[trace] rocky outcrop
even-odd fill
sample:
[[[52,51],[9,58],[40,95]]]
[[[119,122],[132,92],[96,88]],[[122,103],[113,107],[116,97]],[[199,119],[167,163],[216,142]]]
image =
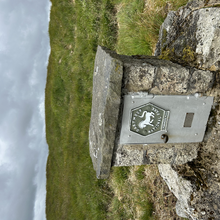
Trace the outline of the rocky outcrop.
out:
[[[220,8],[216,6],[220,6],[220,0],[205,1],[197,0],[195,1],[190,1],[186,6],[181,8],[177,12],[172,11],[170,12],[162,25],[160,30],[159,41],[156,48],[155,55],[165,59],[180,63],[180,64],[192,66],[201,69],[215,71],[220,70],[220,49],[219,45],[220,31]],[[210,7],[215,6],[217,7]]]
[[[213,219],[220,219],[220,153],[219,139],[220,139],[220,84],[220,7],[211,7],[214,6],[220,6],[220,1],[198,1],[190,1],[186,6],[181,8],[175,12],[170,12],[167,17],[160,30],[160,35],[155,54],[163,59],[167,59],[185,66],[189,66],[204,70],[209,70],[215,75],[214,79],[215,81],[212,89],[206,91],[204,94],[214,97],[214,103],[210,118],[208,122],[205,137],[203,142],[199,144],[198,156],[190,162],[182,165],[160,164],[158,167],[161,175],[178,200],[176,207],[177,214],[183,217],[195,220],[200,219],[208,220]]]

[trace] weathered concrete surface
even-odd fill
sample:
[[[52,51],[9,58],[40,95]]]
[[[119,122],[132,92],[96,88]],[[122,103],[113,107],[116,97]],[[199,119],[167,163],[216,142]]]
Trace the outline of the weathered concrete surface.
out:
[[[205,1],[197,0],[195,1],[190,1],[186,6],[181,8],[177,12],[171,11],[168,15],[165,21],[162,25],[160,30],[159,41],[156,48],[155,55],[179,63],[183,65],[187,65],[195,67],[199,69],[207,69],[213,71],[220,70],[220,7],[216,7],[210,8],[212,6],[220,6],[220,0]]]
[[[94,72],[93,79],[93,93],[92,108],[90,126],[89,135],[90,153],[95,171],[96,169],[97,178],[107,178],[109,175],[114,145],[115,135],[118,119],[119,109],[121,101],[121,85],[123,73],[123,64],[115,53],[99,46],[97,52],[95,62]]]
[[[164,179],[170,189],[178,199],[176,210],[180,216],[198,220],[220,219],[220,144],[219,146],[220,132],[220,67],[220,8],[209,8],[211,5],[220,6],[220,1],[192,1],[185,7],[181,8],[176,12],[170,12],[167,18],[161,28],[159,41],[157,45],[156,55],[161,55],[162,58],[170,59],[175,62],[205,70],[209,70],[213,72],[214,82],[212,88],[207,90],[204,94],[214,97],[214,103],[208,123],[204,141],[199,144],[198,156],[190,162],[180,165],[168,165],[160,164],[158,167],[161,175]]]

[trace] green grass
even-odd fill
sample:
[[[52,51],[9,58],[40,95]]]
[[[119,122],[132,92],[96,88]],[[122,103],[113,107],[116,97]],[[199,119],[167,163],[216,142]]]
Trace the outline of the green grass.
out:
[[[117,7],[118,10],[117,19],[119,27],[118,36],[118,41],[116,47],[117,52],[121,54],[132,55],[152,55],[152,53],[158,40],[159,30],[162,23],[167,15],[168,9],[177,10],[181,6],[188,2],[185,0],[169,0],[171,1],[163,0],[150,0],[146,1],[140,0],[121,0]]]
[[[113,167],[112,169],[114,177],[114,181],[118,184],[121,184],[122,182],[122,185],[124,181],[126,181],[129,175],[130,171],[129,167]]]
[[[110,39],[106,37],[109,33],[116,33],[114,25],[110,23],[110,18],[115,16],[111,9],[111,4],[108,0],[101,3],[89,1],[77,1],[74,5],[72,1],[60,1],[56,0],[52,1],[51,18],[49,31],[51,43],[51,54],[49,60],[46,93],[46,135],[49,148],[49,156],[47,164],[47,190],[46,209],[47,219],[105,219],[107,206],[111,200],[111,192],[101,180],[97,180],[88,152],[88,134],[90,117],[93,64],[97,45],[103,43],[112,49],[116,39],[114,34]],[[102,14],[100,14],[100,8],[102,8]]]
[[[129,54],[151,54],[155,45],[160,24],[166,15],[162,13],[162,9],[157,9],[158,13],[150,20],[145,21],[149,16],[143,1],[120,0],[89,0],[85,1],[78,0],[74,1],[66,0],[52,0],[51,17],[49,29],[51,52],[49,60],[47,79],[47,83],[45,91],[46,123],[46,136],[49,147],[49,155],[47,165],[47,183],[46,212],[47,220],[75,220],[86,219],[90,220],[111,219],[124,219],[133,218],[134,213],[129,212],[129,203],[124,199],[120,200],[116,195],[115,190],[118,187],[124,188],[124,194],[128,193],[132,196],[132,190],[127,181],[130,174],[129,168],[113,168],[112,172],[110,180],[102,180],[97,180],[89,154],[88,136],[91,108],[92,94],[92,84],[94,60],[98,43],[120,53]],[[147,194],[143,194],[139,199],[134,196],[135,204],[142,200],[140,207],[145,211],[143,215],[147,219],[151,215],[152,207],[151,203],[147,200]],[[148,31],[148,23],[153,27],[151,32]],[[161,1],[164,6],[166,1]],[[138,178],[142,179],[141,173]],[[109,184],[112,180],[114,184]]]
[[[135,174],[137,179],[139,180],[143,180],[145,176],[144,174],[145,168],[145,166],[144,165],[140,166],[136,171]]]
[[[135,54],[144,55],[151,55],[152,51],[152,46],[156,41],[156,37],[154,42],[151,41],[153,40],[149,40],[149,37],[152,37],[152,33],[158,35],[160,26],[163,20],[163,16],[159,14],[152,19],[149,19],[149,14],[145,12],[145,2],[138,0],[132,0],[128,1],[122,1],[120,9],[118,13],[118,21],[120,29],[119,28],[118,38],[117,51],[122,54],[131,55],[137,55]],[[148,28],[151,27],[151,30]]]

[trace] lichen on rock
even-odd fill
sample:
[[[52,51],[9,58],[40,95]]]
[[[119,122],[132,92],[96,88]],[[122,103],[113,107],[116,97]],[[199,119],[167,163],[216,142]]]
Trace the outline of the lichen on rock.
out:
[[[161,27],[159,36],[159,40],[156,48],[155,55],[159,56],[163,59],[168,59],[174,62],[180,63],[182,65],[195,67],[201,69],[215,71],[220,70],[220,48],[219,50],[220,42],[220,7],[210,7],[213,6],[220,6],[220,1],[200,1],[190,1],[186,6],[181,8],[175,12],[171,11],[168,15]]]

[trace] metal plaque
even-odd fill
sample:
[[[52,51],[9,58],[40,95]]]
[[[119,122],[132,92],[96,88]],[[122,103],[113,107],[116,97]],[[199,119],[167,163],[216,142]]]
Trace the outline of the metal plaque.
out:
[[[164,137],[166,137],[166,143],[178,143],[201,142],[203,139],[208,119],[213,102],[213,97],[207,97],[203,96],[201,97],[197,94],[193,96],[184,96],[154,95],[150,95],[143,93],[133,94],[124,96],[124,105],[120,140],[120,144],[137,144],[164,143]]]

